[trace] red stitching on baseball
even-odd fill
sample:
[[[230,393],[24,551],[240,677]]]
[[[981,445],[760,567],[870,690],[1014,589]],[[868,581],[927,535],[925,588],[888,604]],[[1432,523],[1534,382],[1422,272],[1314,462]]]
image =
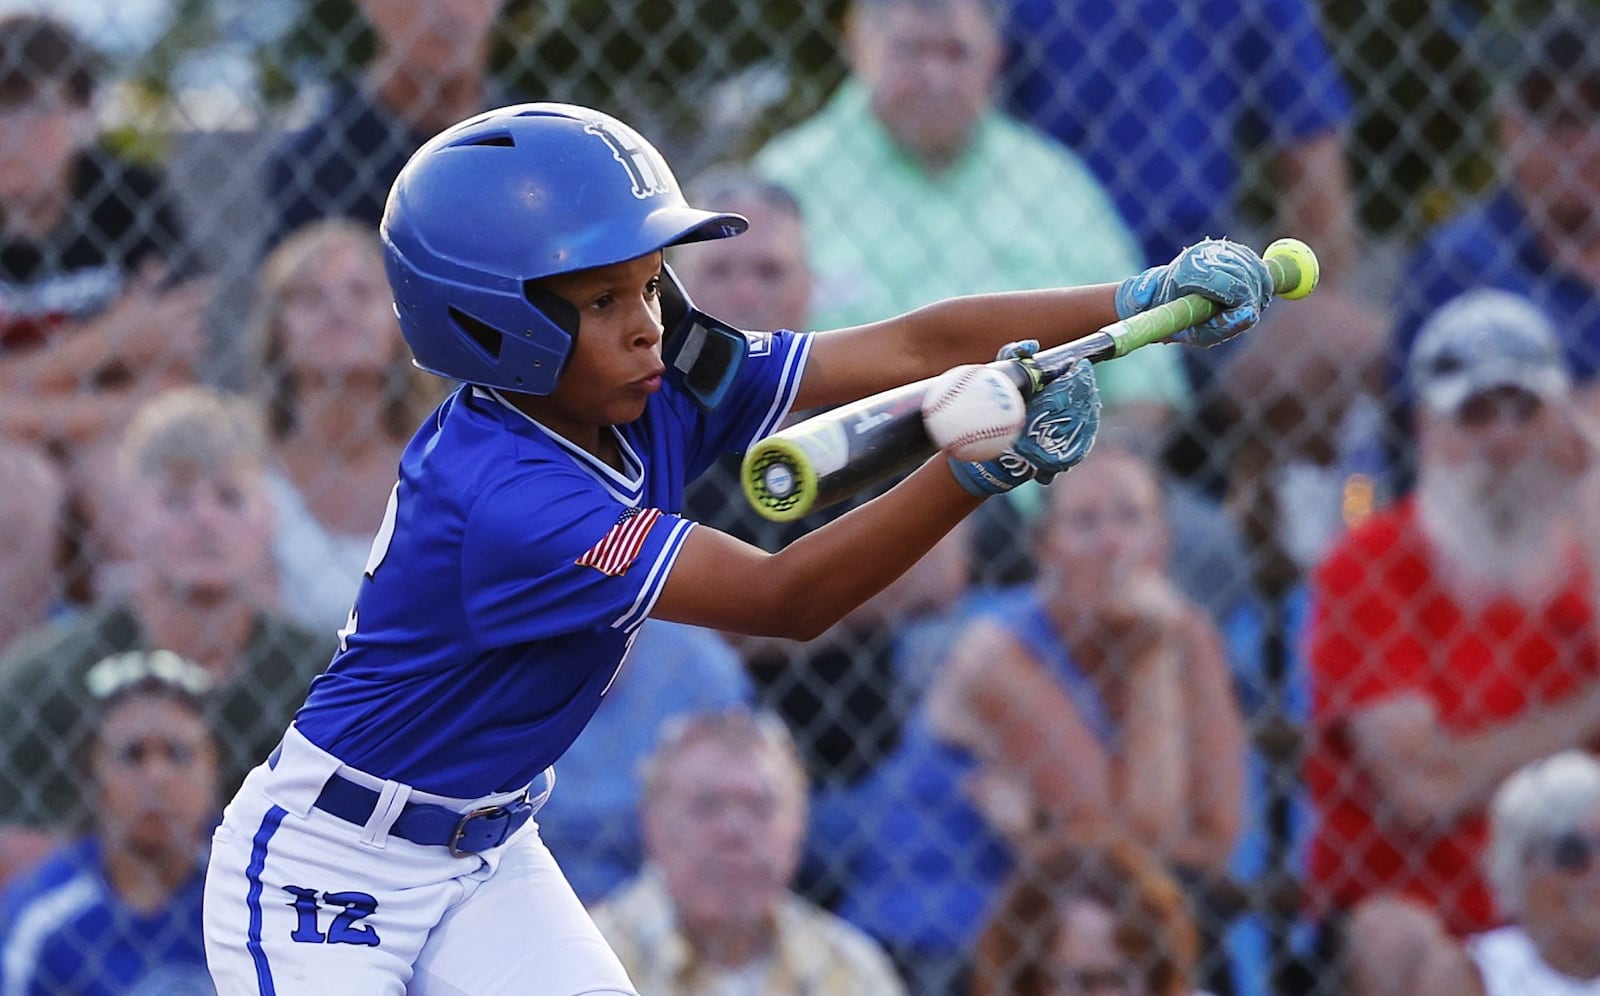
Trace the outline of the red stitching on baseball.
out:
[[[961,378],[944,388],[942,392],[936,397],[933,406],[924,409],[924,417],[938,413],[951,405],[964,387],[978,376],[982,367],[966,370]]]

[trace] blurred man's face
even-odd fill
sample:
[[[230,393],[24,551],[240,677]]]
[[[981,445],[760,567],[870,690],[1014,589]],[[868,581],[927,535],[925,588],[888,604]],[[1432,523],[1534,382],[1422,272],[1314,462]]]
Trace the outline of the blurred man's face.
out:
[[[1528,391],[1509,387],[1483,392],[1469,398],[1453,413],[1430,413],[1429,441],[1423,450],[1425,474],[1453,474],[1471,489],[1471,498],[1487,510],[1508,516],[1516,516],[1524,496],[1523,489],[1535,483],[1532,479],[1542,476],[1550,459],[1548,444],[1557,419],[1553,407]]]
[[[135,483],[134,513],[135,553],[142,574],[171,596],[194,600],[221,600],[260,590],[273,571],[271,547],[274,513],[264,476],[259,467],[241,462],[231,466],[201,469],[176,466]]]
[[[777,752],[764,746],[737,752],[725,744],[709,739],[688,745],[676,759],[648,807],[644,826],[650,858],[660,867],[683,922],[714,934],[718,924],[750,924],[770,916],[781,902],[798,863],[804,832],[802,788]]]
[[[1430,540],[1452,569],[1442,574],[1467,590],[1474,587],[1535,600],[1548,596],[1564,577],[1566,533],[1563,514],[1577,479],[1556,453],[1566,429],[1558,406],[1520,389],[1507,387],[1483,392],[1465,401],[1455,412],[1423,411],[1419,429],[1418,508]]]
[[[801,330],[809,327],[808,319],[812,282],[802,223],[797,216],[756,201],[721,205],[717,208],[745,215],[752,222],[747,232],[735,239],[721,239],[684,246],[674,251],[673,267],[698,308],[741,329],[768,331],[780,329]]]
[[[151,863],[192,860],[217,805],[218,765],[214,747],[202,718],[189,707],[162,696],[135,694],[113,708],[103,722],[90,764],[98,792],[96,817],[100,833],[117,849],[126,850]]]
[[[1546,248],[1559,258],[1574,249],[1600,247],[1600,105],[1600,88],[1594,86],[1563,88],[1536,112],[1516,106],[1501,115],[1501,135],[1511,173],[1523,202],[1552,242]]]
[[[869,91],[872,110],[902,148],[935,168],[943,168],[963,152],[981,115],[991,107],[1002,50],[996,26],[978,0],[952,0],[942,4],[899,3],[861,15],[851,42],[852,67]]]
[[[1061,912],[1060,926],[1051,949],[1049,963],[1052,985],[1048,992],[1052,996],[1144,996],[1146,991],[1137,970],[1117,948],[1118,923],[1113,912],[1099,903],[1085,899],[1067,901]]]

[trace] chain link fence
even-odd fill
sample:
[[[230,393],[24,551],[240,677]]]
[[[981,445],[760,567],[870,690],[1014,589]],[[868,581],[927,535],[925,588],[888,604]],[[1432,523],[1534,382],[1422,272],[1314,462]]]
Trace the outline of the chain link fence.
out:
[[[807,327],[862,321],[959,293],[1117,279],[1202,236],[1307,236],[1329,264],[1322,292],[1276,306],[1256,334],[1204,354],[1157,346],[1104,368],[1105,446],[1066,482],[993,501],[901,584],[811,645],[725,639],[681,655],[732,660],[728,697],[759,700],[787,721],[810,771],[812,832],[795,888],[877,940],[913,992],[1331,993],[1360,983],[1346,957],[1370,939],[1359,900],[1398,887],[1461,937],[1530,911],[1492,899],[1482,871],[1489,795],[1520,754],[1468,768],[1479,735],[1600,695],[1588,581],[1514,566],[1568,562],[1536,518],[1588,530],[1589,383],[1600,364],[1600,43],[1540,33],[1546,15],[1600,16],[1586,0],[1347,2],[924,0],[548,0],[143,0],[121,3],[8,0],[4,16],[59,19],[60,35],[0,30],[0,637],[5,641],[0,861],[13,884],[5,971],[52,953],[17,933],[18,918],[61,882],[28,877],[42,853],[117,814],[92,674],[126,650],[171,649],[211,672],[203,714],[222,744],[217,771],[189,770],[199,790],[225,795],[270,748],[335,643],[403,442],[442,389],[409,372],[372,235],[389,181],[421,139],[479,107],[550,99],[604,108],[655,141],[690,192],[720,192],[806,240]],[[1405,353],[1440,304],[1484,284],[1528,297],[1552,320],[1576,387],[1576,416],[1514,442],[1455,439],[1519,452],[1473,478],[1460,468],[1422,513],[1407,498],[1431,473],[1414,419],[1468,423],[1467,407],[1424,411]],[[542,821],[586,901],[597,901],[645,858],[634,821],[636,756],[603,728],[578,746],[602,787],[565,780]],[[735,463],[725,461],[689,492],[694,515],[775,551],[842,509],[778,529],[743,506]],[[140,959],[86,933],[81,974],[17,991],[89,991]],[[686,249],[670,257],[709,311],[728,275]],[[1059,938],[1093,930],[1095,904],[1122,919],[1115,954]],[[1460,757],[1373,758],[1421,728]],[[1372,706],[1412,693],[1440,726],[1371,718]],[[181,902],[168,933],[146,937],[149,964],[184,961]],[[1600,732],[1576,722],[1521,742],[1582,747]],[[1434,811],[1394,814],[1405,793],[1455,792]],[[1485,431],[1512,433],[1512,416],[1490,410]],[[1469,538],[1515,518],[1504,543]],[[1496,365],[1492,345],[1451,362]],[[170,399],[186,383],[227,393]],[[230,418],[260,423],[230,443]]]

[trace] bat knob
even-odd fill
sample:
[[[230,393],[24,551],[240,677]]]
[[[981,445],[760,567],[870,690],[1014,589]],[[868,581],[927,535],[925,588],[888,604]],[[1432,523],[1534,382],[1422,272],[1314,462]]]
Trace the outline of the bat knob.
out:
[[[1281,238],[1268,245],[1261,257],[1270,264],[1277,259],[1293,267],[1294,281],[1287,286],[1278,286],[1276,290],[1280,297],[1295,300],[1306,297],[1315,290],[1319,282],[1320,266],[1314,251],[1303,241],[1293,238]]]
[[[801,518],[813,508],[818,494],[817,473],[803,449],[790,441],[779,437],[769,437],[755,444],[745,455],[741,473],[743,489],[751,505],[765,518],[771,521],[786,522]]]
[[[786,499],[794,493],[797,483],[792,469],[783,463],[774,462],[765,468],[763,472],[763,484],[766,492],[778,499]]]

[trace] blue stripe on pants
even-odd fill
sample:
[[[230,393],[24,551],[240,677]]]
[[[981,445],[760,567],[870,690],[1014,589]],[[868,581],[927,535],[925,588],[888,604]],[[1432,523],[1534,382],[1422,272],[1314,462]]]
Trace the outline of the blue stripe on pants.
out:
[[[251,857],[246,873],[248,883],[247,902],[249,921],[247,946],[256,970],[260,992],[264,996],[276,996],[265,953],[262,947],[262,911],[260,903],[262,884],[260,878],[266,858],[268,844],[287,812],[283,809],[274,805],[266,814],[258,831],[253,839]]]

